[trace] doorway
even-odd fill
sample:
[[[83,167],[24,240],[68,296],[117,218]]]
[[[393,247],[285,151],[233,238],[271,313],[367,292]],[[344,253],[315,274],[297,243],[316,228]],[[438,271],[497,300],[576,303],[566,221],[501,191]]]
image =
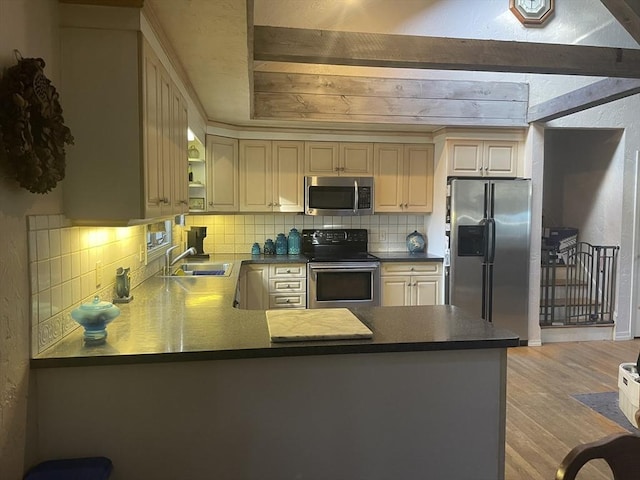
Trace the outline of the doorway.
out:
[[[542,195],[542,228],[541,315],[540,323],[543,328],[555,326],[587,326],[612,323],[618,292],[620,286],[617,265],[617,250],[622,240],[623,209],[622,182],[624,168],[623,129],[545,129],[544,140],[544,171]],[[589,261],[575,260],[586,251],[590,252]],[[575,330],[576,340],[592,339],[578,336],[585,333]],[[567,277],[576,276],[577,271],[580,283]],[[602,304],[603,299],[611,304],[605,309]]]

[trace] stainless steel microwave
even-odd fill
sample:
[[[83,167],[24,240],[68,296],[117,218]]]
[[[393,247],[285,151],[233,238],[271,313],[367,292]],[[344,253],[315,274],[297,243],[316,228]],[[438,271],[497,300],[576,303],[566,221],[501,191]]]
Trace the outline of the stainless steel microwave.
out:
[[[347,215],[369,215],[374,213],[374,177],[330,177],[308,176],[305,179],[305,215],[330,215],[334,216]]]

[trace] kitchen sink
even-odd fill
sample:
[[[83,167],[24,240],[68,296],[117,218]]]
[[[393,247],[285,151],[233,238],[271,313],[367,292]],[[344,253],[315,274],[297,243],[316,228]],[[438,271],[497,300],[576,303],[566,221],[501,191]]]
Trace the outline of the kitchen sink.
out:
[[[223,277],[230,276],[232,271],[233,263],[209,262],[199,262],[195,263],[184,263],[176,267],[169,277],[190,276],[221,276]]]

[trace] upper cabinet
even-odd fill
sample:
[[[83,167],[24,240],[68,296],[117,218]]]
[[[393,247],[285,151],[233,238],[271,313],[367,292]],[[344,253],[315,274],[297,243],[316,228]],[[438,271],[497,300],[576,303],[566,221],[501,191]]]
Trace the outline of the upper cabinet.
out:
[[[61,96],[64,100],[64,117],[74,136],[75,144],[68,149],[63,192],[65,214],[78,223],[122,224],[185,212],[188,207],[187,180],[187,105],[181,93],[149,44],[138,30],[100,28],[86,28],[82,25],[69,26],[67,22],[61,29]]]
[[[375,212],[430,213],[433,208],[433,187],[434,153],[433,145],[411,144],[375,144],[374,153],[375,199]]]
[[[240,140],[240,211],[263,212],[303,212],[303,142],[287,141],[247,140]]]
[[[207,182],[206,181],[207,201],[206,210],[212,212],[233,212],[238,211],[239,204],[238,181],[238,140],[219,136],[207,135],[206,142]]]
[[[325,142],[306,142],[305,147],[305,165],[304,174],[311,176],[373,176],[373,143]]]
[[[448,176],[499,177],[518,177],[522,169],[521,153],[518,141],[478,140],[455,139],[448,141]]]

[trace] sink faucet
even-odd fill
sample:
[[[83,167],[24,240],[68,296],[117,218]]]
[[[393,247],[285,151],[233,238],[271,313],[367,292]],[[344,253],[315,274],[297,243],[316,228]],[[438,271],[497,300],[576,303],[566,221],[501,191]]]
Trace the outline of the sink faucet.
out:
[[[166,250],[165,255],[165,274],[168,275],[170,274],[170,267],[174,265],[179,261],[184,258],[190,255],[195,255],[197,252],[195,248],[191,247],[186,250],[177,256],[171,261],[171,252],[180,246],[176,245],[171,247]]]

